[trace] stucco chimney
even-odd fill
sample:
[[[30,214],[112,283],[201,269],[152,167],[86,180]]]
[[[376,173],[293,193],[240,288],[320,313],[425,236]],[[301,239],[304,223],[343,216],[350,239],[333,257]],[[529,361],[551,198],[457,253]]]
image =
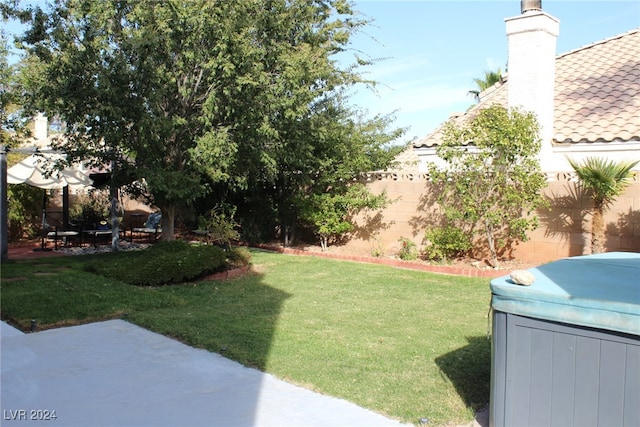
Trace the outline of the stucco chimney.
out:
[[[542,148],[540,154],[540,160],[543,170],[548,170],[545,166],[551,164],[554,111],[554,96],[556,41],[559,33],[559,20],[542,11],[540,0],[521,0],[521,15],[505,19],[508,42],[508,101],[509,107],[518,107],[536,114],[540,125],[540,134],[542,141]]]
[[[34,127],[33,136],[35,140],[41,143],[46,142],[48,135],[48,122],[47,117],[42,114],[43,113],[38,113],[34,118]]]

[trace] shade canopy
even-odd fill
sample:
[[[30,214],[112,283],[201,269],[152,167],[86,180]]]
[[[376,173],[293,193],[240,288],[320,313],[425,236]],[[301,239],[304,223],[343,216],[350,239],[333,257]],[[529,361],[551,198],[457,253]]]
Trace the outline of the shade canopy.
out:
[[[60,170],[53,168],[54,164],[64,159],[61,155],[57,154],[52,155],[32,154],[17,164],[7,170],[7,183],[12,184],[18,184],[25,183],[29,185],[44,189],[60,189],[67,186],[71,188],[75,188],[91,186],[94,182],[78,169],[70,166]]]

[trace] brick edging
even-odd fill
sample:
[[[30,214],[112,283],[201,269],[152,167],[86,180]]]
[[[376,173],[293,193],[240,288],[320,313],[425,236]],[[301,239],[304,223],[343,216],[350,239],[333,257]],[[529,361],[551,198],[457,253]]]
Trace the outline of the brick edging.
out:
[[[245,266],[241,267],[216,273],[210,274],[198,280],[202,281],[221,280],[225,280],[239,277],[243,275],[249,271],[250,267],[249,264]]]
[[[333,253],[311,251],[281,247],[263,244],[255,244],[251,246],[259,249],[293,255],[302,255],[367,263],[385,265],[400,268],[444,274],[472,277],[480,277],[493,278],[503,276],[510,273],[506,270],[484,270],[476,268],[455,266],[439,265],[432,265],[421,263],[396,259],[380,258],[361,256],[337,254]]]

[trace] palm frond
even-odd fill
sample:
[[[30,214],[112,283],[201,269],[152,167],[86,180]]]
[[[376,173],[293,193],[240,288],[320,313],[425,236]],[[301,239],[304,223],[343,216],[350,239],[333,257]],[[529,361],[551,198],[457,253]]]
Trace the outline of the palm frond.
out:
[[[618,162],[612,160],[599,157],[587,157],[581,164],[571,159],[568,160],[583,186],[593,191],[593,198],[594,202],[606,205],[610,204],[615,198],[623,193],[633,175],[632,170],[640,161]]]

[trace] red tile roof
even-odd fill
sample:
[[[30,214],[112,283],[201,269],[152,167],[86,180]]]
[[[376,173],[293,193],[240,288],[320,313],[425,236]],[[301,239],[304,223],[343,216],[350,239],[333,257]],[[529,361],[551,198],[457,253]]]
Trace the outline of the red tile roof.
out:
[[[562,145],[578,143],[640,141],[640,28],[579,48],[556,57],[554,135],[554,143]],[[508,75],[500,82],[485,91],[481,94],[481,102],[465,113],[451,118],[459,124],[469,121],[476,115],[478,110],[496,103],[507,107]],[[425,137],[414,142],[414,148],[431,147],[440,144],[442,136],[442,126]]]

